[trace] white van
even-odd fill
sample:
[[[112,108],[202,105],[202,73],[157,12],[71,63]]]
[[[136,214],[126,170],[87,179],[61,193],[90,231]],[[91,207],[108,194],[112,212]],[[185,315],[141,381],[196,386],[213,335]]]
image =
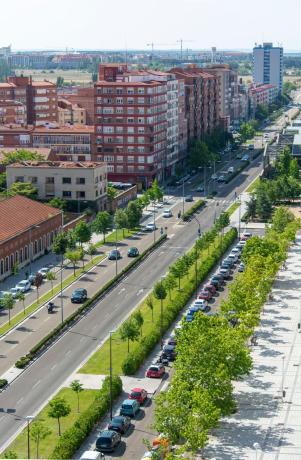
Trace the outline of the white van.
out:
[[[105,457],[103,453],[96,451],[85,451],[81,457],[80,456],[80,460],[103,460]]]

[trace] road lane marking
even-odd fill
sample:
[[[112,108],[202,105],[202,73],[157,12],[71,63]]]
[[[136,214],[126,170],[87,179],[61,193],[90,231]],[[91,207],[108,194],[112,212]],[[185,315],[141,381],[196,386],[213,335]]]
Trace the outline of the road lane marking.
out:
[[[144,292],[144,289],[143,288],[139,290],[138,291],[136,294],[138,296]]]
[[[25,397],[21,397],[17,402],[16,405],[18,405],[24,398]]]
[[[51,371],[55,369],[57,365],[58,364],[54,364],[51,368]]]
[[[65,355],[68,356],[71,352],[71,350],[68,350]]]
[[[123,288],[118,292],[118,295],[122,294],[122,293],[127,289]]]
[[[173,234],[169,235],[169,239],[173,238],[175,236],[174,232]]]
[[[41,382],[41,380],[39,380],[33,385],[32,389],[39,385]]]

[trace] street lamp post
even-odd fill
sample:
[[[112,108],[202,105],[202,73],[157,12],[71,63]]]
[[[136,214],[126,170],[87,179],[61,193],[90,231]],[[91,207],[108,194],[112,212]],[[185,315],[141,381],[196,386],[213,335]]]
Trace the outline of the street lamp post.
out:
[[[299,319],[298,328],[300,334],[301,332],[301,295],[299,298]]]
[[[257,457],[258,451],[260,448],[260,447],[259,443],[255,442],[253,445],[253,447],[255,450],[255,459],[257,460]]]
[[[63,295],[63,267],[64,255],[62,252],[61,257],[61,261],[60,280],[60,292],[61,310],[61,321],[63,324],[64,318],[64,314]],[[63,231],[64,223],[64,211],[62,211],[61,218],[62,219],[61,222],[62,231]]]
[[[112,420],[113,405],[112,386],[112,335],[114,332],[115,331],[110,331],[109,347],[109,351],[110,369],[109,367],[110,375],[110,414],[110,420]]]
[[[118,251],[117,246],[117,228],[115,228],[115,249],[116,253],[115,262],[115,273],[116,277],[118,273],[118,264],[117,249]]]
[[[240,240],[241,226],[241,195],[239,195],[238,197],[239,209],[238,207],[239,212],[239,216],[238,229],[238,236]]]
[[[185,183],[183,178],[182,185],[182,213],[184,216],[185,210]]]
[[[153,234],[154,238],[154,244],[156,240],[156,226],[155,211],[155,201],[154,199],[153,206],[153,226],[154,226],[153,230],[154,236]]]
[[[26,416],[25,418],[27,422],[27,458],[30,459],[30,422],[35,418],[32,416]]]

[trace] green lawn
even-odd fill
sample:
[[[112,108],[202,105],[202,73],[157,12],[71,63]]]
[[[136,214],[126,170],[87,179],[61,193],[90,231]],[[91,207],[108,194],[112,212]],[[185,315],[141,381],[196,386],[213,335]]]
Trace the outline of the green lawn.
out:
[[[119,242],[133,235],[137,232],[137,229],[133,230],[123,229],[125,230],[119,229],[114,231],[105,237],[105,243],[104,240],[102,240],[97,243],[96,242],[96,247],[102,246],[103,244],[110,243],[115,243],[116,241],[116,232],[117,234],[117,242]]]
[[[89,374],[108,374],[109,370],[109,340],[107,340],[91,357],[83,367],[79,371],[80,373]],[[122,342],[118,329],[112,336],[112,357],[114,374],[122,375],[122,370],[121,365],[127,355],[127,342]],[[144,300],[138,307],[141,311],[143,315],[144,321],[142,332],[143,335],[147,335],[150,331],[153,325],[151,311]],[[194,283],[195,269],[194,264],[190,269],[189,274],[181,280],[181,289],[185,289],[189,284]],[[160,301],[153,297],[154,307],[153,311],[154,315],[154,322],[160,314]],[[171,301],[168,295],[163,304],[163,307],[171,302],[177,288],[171,291]],[[200,253],[198,261],[201,262],[204,258],[208,257],[208,248]],[[130,351],[139,347],[139,342],[130,342]],[[219,237],[215,240],[219,242]],[[211,245],[211,249],[213,249],[213,245]]]
[[[225,211],[229,214],[229,216],[235,212],[235,210],[239,208],[240,204],[241,203],[235,202]]]
[[[40,441],[39,452],[39,458],[48,459],[54,448],[58,440],[58,425],[57,420],[51,418],[47,415],[49,407],[48,403],[43,410],[38,414],[37,419],[43,421],[45,425],[51,430],[51,434],[44,440]],[[56,396],[57,397],[63,397],[71,405],[71,413],[66,417],[61,419],[61,428],[62,432],[71,427],[74,423],[80,414],[77,411],[77,397],[74,391],[69,388],[62,388]],[[24,429],[10,445],[6,451],[10,450],[15,452],[17,454],[17,458],[22,458],[23,459],[27,458],[27,428]],[[84,411],[94,400],[98,390],[85,390],[80,393],[80,411]],[[33,439],[30,441],[31,453],[31,458],[36,458],[36,445]],[[4,458],[5,451],[1,454],[0,458]]]
[[[8,331],[18,324],[35,311],[55,295],[57,295],[60,291],[60,284],[54,286],[53,291],[51,289],[46,293],[39,298],[39,300],[30,305],[25,309],[25,314],[23,311],[19,313],[11,318],[11,323],[6,323],[0,327],[0,336]],[[75,277],[73,273],[63,281],[63,289],[70,285],[72,283],[84,273],[105,258],[105,255],[96,256],[85,265],[85,269],[80,268],[75,271]]]
[[[253,192],[258,185],[260,181],[260,179],[258,176],[248,187],[245,191],[249,193]]]

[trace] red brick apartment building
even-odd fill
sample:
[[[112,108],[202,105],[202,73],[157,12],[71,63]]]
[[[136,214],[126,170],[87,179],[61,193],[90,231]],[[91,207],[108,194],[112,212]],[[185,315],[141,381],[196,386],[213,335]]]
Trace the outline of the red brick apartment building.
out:
[[[0,100],[13,100],[22,103],[26,110],[27,118],[26,120],[27,124],[40,125],[47,123],[53,123],[57,122],[58,115],[57,90],[56,85],[47,81],[34,81],[29,77],[19,76],[21,77],[8,77],[7,82],[5,83],[0,83]]]
[[[110,64],[99,66],[99,80],[95,85],[95,161],[106,161],[108,168],[108,174],[109,180],[138,184],[139,187],[148,187],[156,177],[160,180],[163,174],[167,139],[167,85],[165,81],[156,81],[156,77],[145,71],[136,71],[132,73],[128,70],[126,65]]]
[[[94,87],[74,87],[71,93],[64,91],[59,93],[59,97],[68,100],[70,103],[75,104],[82,108],[86,110],[86,125],[94,125]]]
[[[20,267],[25,266],[35,259],[44,254],[45,250],[50,250],[54,237],[61,228],[62,222],[62,212],[57,209],[22,196],[15,196],[0,201],[0,280],[2,280],[11,274],[15,263]]]
[[[184,80],[185,84],[185,96],[186,116],[188,125],[187,130],[188,141],[196,138],[200,138],[206,134],[210,134],[214,129],[220,126],[219,109],[219,81],[218,77],[209,73],[198,67],[192,65],[185,68],[175,68],[170,70],[171,73],[175,74],[177,78]]]
[[[26,108],[21,102],[13,100],[0,100],[0,125],[10,124],[25,125],[27,120],[26,113]]]

